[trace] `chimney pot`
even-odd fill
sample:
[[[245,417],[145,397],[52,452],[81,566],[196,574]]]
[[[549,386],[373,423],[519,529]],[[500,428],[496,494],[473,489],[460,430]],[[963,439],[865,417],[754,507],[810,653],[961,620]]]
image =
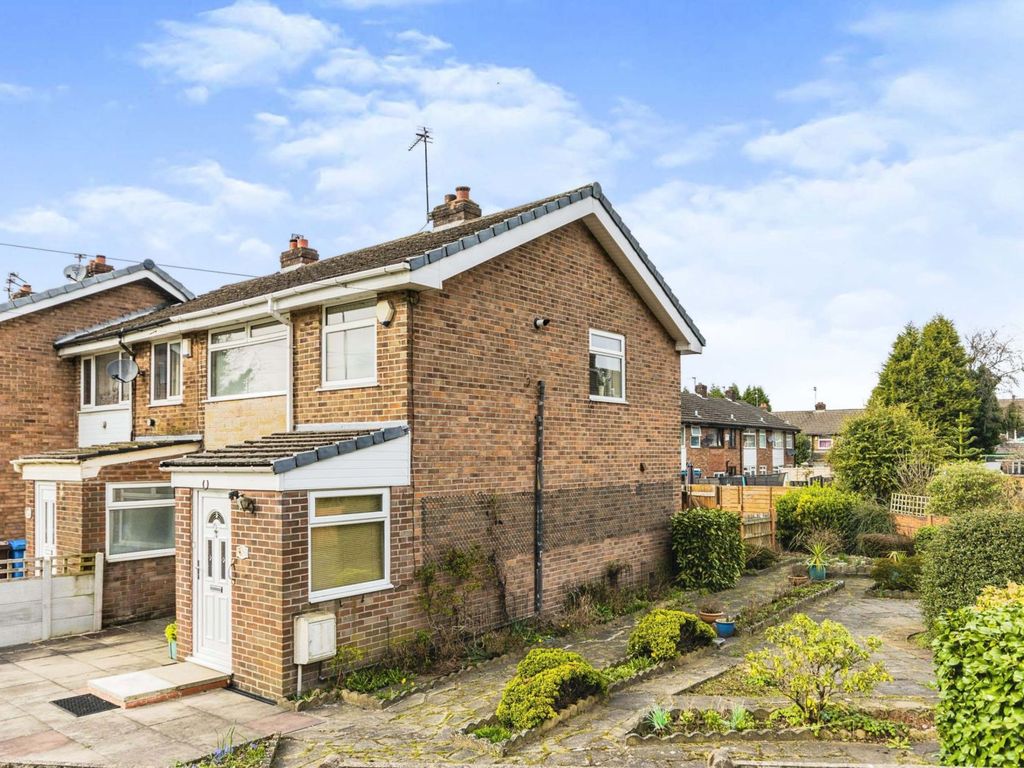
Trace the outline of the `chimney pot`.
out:
[[[30,284],[24,284],[18,288],[20,289],[14,294],[13,299],[22,298],[28,296],[32,294],[32,288]]]
[[[695,393],[699,396],[707,398],[708,394],[708,388],[706,384],[702,383],[695,384]]]
[[[468,200],[470,192],[470,186],[456,186],[456,198],[459,200]]]
[[[309,243],[307,238],[303,237],[298,240],[298,244],[297,244],[299,248],[308,248]]]
[[[290,269],[317,262],[319,259],[319,254],[317,250],[309,247],[308,239],[301,235],[297,234],[293,234],[289,242],[290,248],[280,254],[280,262],[282,270]]]
[[[823,402],[817,402],[815,405],[815,410],[819,411],[823,411],[826,410],[826,404]]]
[[[444,195],[444,200],[447,204],[456,200],[456,195],[452,193],[449,193]]]
[[[109,272],[114,271],[114,266],[107,264],[105,255],[97,254],[86,266],[86,276],[88,277]]]
[[[763,402],[759,404],[759,408],[764,411],[768,411],[768,404]]]

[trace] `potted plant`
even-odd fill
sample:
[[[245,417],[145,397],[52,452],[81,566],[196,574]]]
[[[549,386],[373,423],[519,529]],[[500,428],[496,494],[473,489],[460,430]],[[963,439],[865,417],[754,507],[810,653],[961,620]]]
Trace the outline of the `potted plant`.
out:
[[[734,619],[725,619],[724,617],[715,621],[714,625],[716,632],[720,638],[728,638],[733,636],[736,631],[736,623]]]
[[[825,543],[815,542],[808,545],[808,551],[810,555],[807,562],[809,576],[812,581],[823,581],[826,577],[826,568],[830,549]]]
[[[698,617],[703,621],[709,624],[713,624],[719,619],[723,618],[724,614],[722,609],[722,605],[718,602],[713,600],[707,600],[698,605]]]
[[[169,656],[172,660],[176,660],[177,656],[177,650],[176,646],[177,636],[177,625],[175,621],[166,625],[164,632],[168,645]]]
[[[802,586],[810,582],[810,578],[808,572],[805,566],[801,564],[796,564],[791,567],[789,578],[790,585],[794,587]]]

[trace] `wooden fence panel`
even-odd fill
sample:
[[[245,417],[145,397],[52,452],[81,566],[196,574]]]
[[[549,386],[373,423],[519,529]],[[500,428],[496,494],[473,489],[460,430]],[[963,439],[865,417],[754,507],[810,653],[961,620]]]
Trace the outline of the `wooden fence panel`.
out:
[[[703,484],[687,485],[687,496],[691,505],[703,508],[719,508],[739,515],[741,522],[741,535],[744,541],[756,545],[778,550],[778,545],[776,537],[777,525],[775,510],[775,500],[790,489],[782,487],[764,486],[727,486]]]

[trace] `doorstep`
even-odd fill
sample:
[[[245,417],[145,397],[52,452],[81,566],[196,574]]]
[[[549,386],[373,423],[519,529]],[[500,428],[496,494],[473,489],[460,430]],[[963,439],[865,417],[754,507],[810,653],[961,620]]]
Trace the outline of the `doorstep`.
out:
[[[98,678],[88,681],[87,691],[124,709],[137,707],[200,693],[214,689],[227,687],[230,681],[230,675],[190,662],[185,662],[157,667],[151,669]]]

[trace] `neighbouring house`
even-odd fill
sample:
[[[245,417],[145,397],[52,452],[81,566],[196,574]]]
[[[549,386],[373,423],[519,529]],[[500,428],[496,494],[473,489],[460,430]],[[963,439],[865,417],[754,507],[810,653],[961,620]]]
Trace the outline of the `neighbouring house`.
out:
[[[999,398],[999,404],[1007,425],[1006,431],[1002,435],[1002,442],[995,448],[993,453],[985,457],[986,465],[1010,475],[1019,476],[1024,475],[1024,401],[1019,400],[1015,395],[1009,398]]]
[[[49,552],[79,553],[86,544],[78,534],[63,528],[53,531],[51,517],[36,515],[36,499],[25,497],[25,485],[11,462],[21,456],[53,450],[130,439],[128,402],[120,403],[122,390],[101,376],[95,396],[86,406],[80,400],[80,372],[76,361],[59,357],[54,346],[62,339],[85,328],[98,327],[194,298],[182,284],[149,261],[116,270],[100,255],[86,263],[82,279],[34,293],[27,285],[0,306],[0,539],[22,539],[41,523],[50,531]],[[56,489],[52,485],[41,487],[41,503],[45,509]]]
[[[776,415],[794,425],[801,432],[809,436],[811,441],[811,465],[827,468],[826,457],[846,422],[863,414],[866,410],[862,408],[836,409],[828,410],[824,402],[817,402],[813,410],[797,411],[777,411]]]
[[[473,594],[474,606],[494,624],[561,606],[570,587],[605,575],[610,564],[625,564],[639,580],[651,578],[668,565],[668,519],[679,506],[679,355],[701,352],[705,340],[596,183],[485,217],[464,186],[433,210],[431,230],[323,260],[304,238],[293,237],[277,273],[223,287],[177,306],[63,341],[58,352],[91,382],[102,356],[128,350],[140,369],[128,396],[131,435],[102,455],[74,450],[21,459],[21,472],[30,480],[65,471],[93,483],[81,492],[105,507],[127,524],[125,544],[176,548],[176,608],[179,656],[231,674],[238,689],[268,698],[280,698],[316,681],[317,664],[297,666],[304,645],[295,627],[313,620],[339,644],[355,645],[371,656],[427,626],[416,569],[455,551],[484,553],[493,573]],[[82,513],[57,501],[57,525],[81,525]],[[172,488],[175,531],[167,532]]]
[[[684,471],[692,474],[693,479],[740,475],[762,475],[780,472],[793,465],[796,427],[763,407],[754,406],[738,400],[738,393],[730,391],[725,398],[709,397],[707,385],[697,383],[695,393],[681,392],[682,460]]]

